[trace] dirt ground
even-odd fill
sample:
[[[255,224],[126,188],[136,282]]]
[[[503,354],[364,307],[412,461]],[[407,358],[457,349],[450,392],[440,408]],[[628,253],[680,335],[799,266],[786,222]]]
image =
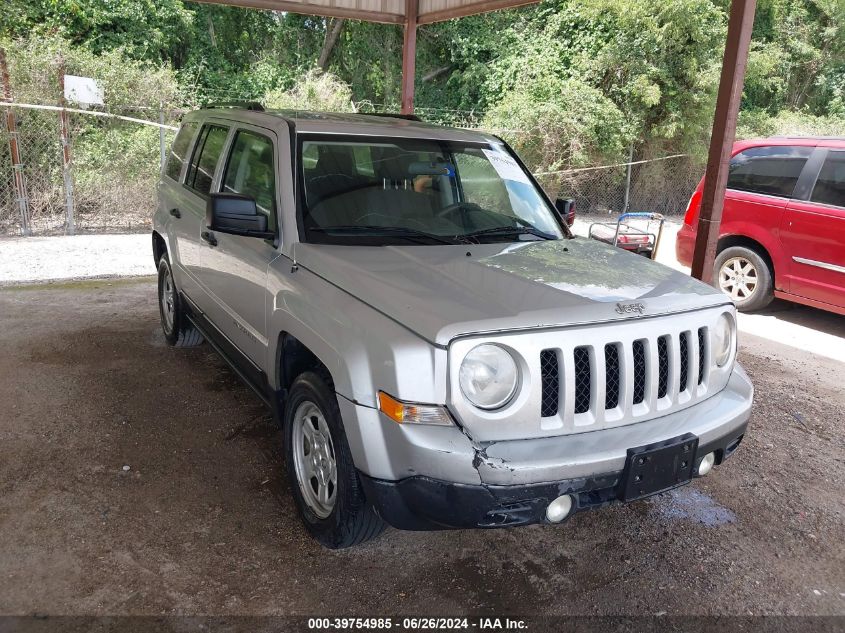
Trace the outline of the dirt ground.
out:
[[[167,348],[160,333],[152,278],[0,289],[0,614],[334,614],[698,614],[845,614],[845,398],[841,388],[845,364],[746,336],[740,357],[758,389],[749,432],[736,455],[709,477],[660,497],[581,514],[561,526],[504,530],[414,533],[391,530],[375,541],[353,550],[329,552],[309,539],[296,516],[281,463],[280,435],[264,409],[207,345],[186,351]]]

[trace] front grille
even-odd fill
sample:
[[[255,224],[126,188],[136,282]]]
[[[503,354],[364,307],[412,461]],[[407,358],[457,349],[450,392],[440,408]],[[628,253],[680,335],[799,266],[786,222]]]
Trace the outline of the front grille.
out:
[[[607,384],[606,388],[605,409],[613,409],[617,407],[619,403],[620,388],[621,384],[619,354],[619,348],[618,344],[610,343],[604,346],[605,355],[606,379]]]
[[[541,416],[547,418],[560,414],[567,398],[571,398],[567,415],[593,413],[598,419],[619,420],[620,415],[645,415],[641,410],[631,414],[628,406],[646,404],[646,411],[664,410],[680,402],[688,402],[691,397],[700,397],[703,392],[694,388],[704,383],[708,366],[706,327],[646,339],[640,338],[629,343],[611,342],[599,346],[581,345],[570,349],[571,368],[568,364],[559,365],[560,351],[555,349],[542,350],[540,354],[541,379],[542,385]],[[597,379],[597,363],[604,363],[604,395]],[[567,396],[560,398],[564,383],[568,386]],[[693,336],[697,336],[697,350],[692,345]],[[683,393],[685,400],[678,401],[678,395]],[[565,366],[571,375],[563,375]],[[666,397],[673,401],[667,406]]]
[[[555,350],[542,350],[540,357],[542,386],[541,405],[541,417],[548,417],[558,414],[559,400],[559,370],[558,357]]]
[[[633,344],[633,356],[634,372],[633,370],[634,385],[633,404],[638,404],[643,402],[645,398],[646,372],[645,344],[643,340],[636,340]]]
[[[575,413],[584,413],[590,410],[592,374],[590,363],[590,356],[589,349],[585,347],[577,347],[574,351],[575,398]]]

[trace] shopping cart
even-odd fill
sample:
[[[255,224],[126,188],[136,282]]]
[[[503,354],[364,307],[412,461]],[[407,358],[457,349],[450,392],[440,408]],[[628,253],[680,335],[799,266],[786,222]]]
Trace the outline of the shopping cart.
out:
[[[589,228],[589,237],[623,249],[638,254],[654,259],[659,245],[665,219],[662,214],[645,212],[628,212],[620,215],[616,222],[599,222],[591,224]]]

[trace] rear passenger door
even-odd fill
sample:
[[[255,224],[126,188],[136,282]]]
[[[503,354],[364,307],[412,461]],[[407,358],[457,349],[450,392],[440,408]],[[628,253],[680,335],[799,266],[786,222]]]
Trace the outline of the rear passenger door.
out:
[[[173,143],[161,182],[159,200],[160,212],[166,220],[171,264],[177,286],[187,296],[192,297],[198,294],[196,275],[196,270],[199,264],[199,248],[200,218],[186,212],[191,205],[192,193],[183,187],[182,183],[186,165],[190,163],[190,152],[200,126],[198,121],[188,121],[182,125]]]
[[[789,293],[839,307],[845,307],[845,150],[819,148],[811,161],[812,173],[808,174],[806,185],[801,191],[796,190],[796,198],[787,206],[782,233],[782,238],[788,258],[790,284]]]
[[[276,239],[271,240],[214,232],[215,245],[205,244],[200,280],[209,297],[206,313],[218,329],[252,362],[252,366],[242,368],[252,374],[248,377],[261,384],[260,368],[264,368],[268,344],[266,316],[267,312],[267,276],[269,263],[278,256],[279,230],[276,176],[278,161],[276,136],[274,132],[260,127],[238,124],[227,143],[218,177],[214,183],[212,190],[246,195],[255,199],[258,211],[268,217],[268,230],[276,233]]]
[[[190,281],[191,290],[187,293],[189,297],[202,311],[206,311],[209,304],[208,296],[201,279],[202,263],[209,244],[201,239],[205,230],[207,201],[229,131],[229,127],[223,123],[212,121],[205,122],[200,129],[185,176],[177,221],[186,237],[180,255]]]

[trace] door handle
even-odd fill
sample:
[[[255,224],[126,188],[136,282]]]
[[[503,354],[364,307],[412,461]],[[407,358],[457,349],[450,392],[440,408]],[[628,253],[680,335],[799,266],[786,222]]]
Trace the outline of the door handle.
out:
[[[169,212],[171,216],[175,217],[176,219],[181,218],[181,213],[179,209],[177,208],[171,208]]]
[[[213,247],[217,246],[218,242],[216,238],[212,232],[208,231],[201,231],[201,238],[207,242]]]

